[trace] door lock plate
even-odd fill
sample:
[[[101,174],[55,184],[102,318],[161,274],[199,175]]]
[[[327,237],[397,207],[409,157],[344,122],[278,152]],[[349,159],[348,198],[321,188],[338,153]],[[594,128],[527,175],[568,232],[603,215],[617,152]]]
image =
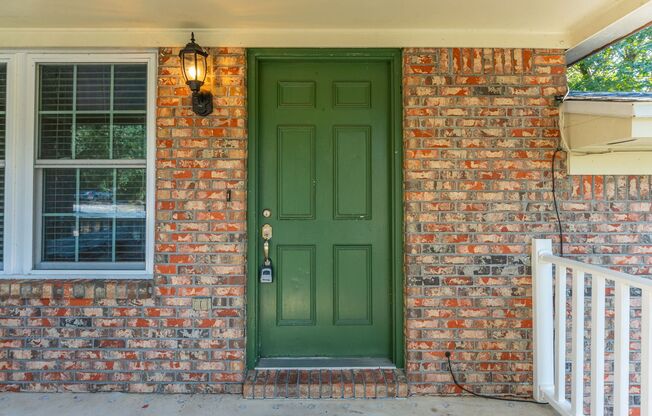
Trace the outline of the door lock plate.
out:
[[[270,240],[272,237],[272,226],[269,224],[264,224],[262,228],[262,238],[265,240]]]

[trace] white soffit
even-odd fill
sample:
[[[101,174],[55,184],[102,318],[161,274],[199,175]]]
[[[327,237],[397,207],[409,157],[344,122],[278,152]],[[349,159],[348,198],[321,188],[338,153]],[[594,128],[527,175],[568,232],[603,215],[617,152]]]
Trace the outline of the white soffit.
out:
[[[180,46],[187,42],[189,30],[195,30],[200,44],[208,46],[278,47],[511,47],[569,48],[652,0],[367,0],[93,0],[5,0],[0,3],[0,47],[8,48],[43,47],[141,47]]]

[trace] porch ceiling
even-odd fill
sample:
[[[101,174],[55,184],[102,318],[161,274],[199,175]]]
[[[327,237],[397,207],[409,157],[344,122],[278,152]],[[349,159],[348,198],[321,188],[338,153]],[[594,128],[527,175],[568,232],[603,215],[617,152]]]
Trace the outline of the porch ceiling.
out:
[[[121,47],[144,47],[182,45],[187,39],[189,30],[196,30],[200,44],[239,46],[328,46],[332,47],[379,46],[394,47],[411,46],[530,47],[572,48],[624,17],[645,7],[649,13],[652,0],[550,0],[544,1],[522,0],[207,0],[21,0],[3,1],[0,7],[0,47],[98,46]]]

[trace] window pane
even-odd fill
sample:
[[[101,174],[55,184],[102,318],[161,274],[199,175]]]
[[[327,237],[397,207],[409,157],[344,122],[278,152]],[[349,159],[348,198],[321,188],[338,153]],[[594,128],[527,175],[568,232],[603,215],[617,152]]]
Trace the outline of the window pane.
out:
[[[44,65],[40,67],[40,101],[39,109],[42,111],[68,111],[72,110],[73,98],[73,65]]]
[[[54,262],[58,261],[71,262],[75,261],[75,251],[76,239],[75,235],[76,221],[75,217],[65,217],[56,216],[52,217],[45,217],[43,220],[43,261]]]
[[[109,219],[89,218],[85,218],[79,220],[79,261],[86,262],[108,262],[112,261],[112,226],[113,220]]]
[[[130,65],[127,64],[123,65],[114,65],[114,110],[139,110],[146,111],[147,76],[147,66],[144,64],[134,64]]]
[[[7,70],[6,72],[7,65],[4,63],[0,63],[0,114],[4,114],[6,110],[6,76]]]
[[[115,247],[116,261],[145,261],[145,218],[139,219],[120,219],[116,221],[116,245]]]
[[[4,161],[5,153],[5,141],[6,127],[5,129],[6,121],[6,68],[6,64],[0,63],[0,159]]]
[[[124,115],[114,114],[113,147],[113,159],[145,159],[146,127],[146,119],[145,115]]]
[[[77,111],[110,111],[111,65],[78,65],[77,70],[76,99],[77,97],[76,108]]]
[[[65,114],[55,115],[40,115],[40,127],[39,131],[40,145],[39,157],[43,159],[70,159],[72,154],[72,116]]]
[[[6,123],[6,117],[4,113],[0,111],[0,160],[4,160],[5,158],[5,145],[6,127],[5,129]],[[5,100],[0,99],[0,103],[1,102]]]
[[[4,233],[4,208],[5,186],[5,171],[4,167],[5,155],[6,121],[6,85],[7,79],[6,74],[7,65],[3,63],[0,63],[0,162],[3,164],[0,164],[0,263],[3,263]]]
[[[77,211],[83,216],[112,216],[115,210],[115,206],[113,202],[113,179],[114,169],[80,169],[79,198],[79,205]]]
[[[43,212],[48,214],[53,213],[72,213],[76,210],[76,169],[45,169],[43,177]]]
[[[109,115],[84,115],[78,114],[76,118],[75,153],[75,159],[110,159],[110,142],[109,138],[110,130],[109,126],[110,120]]]
[[[123,169],[117,171],[117,193],[116,197],[117,211],[121,216],[128,217],[145,217],[145,192],[146,188],[145,177],[145,169]]]
[[[4,208],[5,186],[5,171],[3,167],[0,170],[0,263],[3,262],[4,233]]]
[[[145,253],[145,220],[146,168],[83,168],[63,169],[43,168],[43,253],[42,260],[46,262],[143,262]]]

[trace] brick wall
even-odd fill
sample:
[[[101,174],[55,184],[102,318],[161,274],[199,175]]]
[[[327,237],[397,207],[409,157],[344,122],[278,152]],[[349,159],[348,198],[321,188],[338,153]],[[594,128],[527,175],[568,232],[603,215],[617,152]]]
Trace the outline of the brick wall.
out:
[[[532,395],[530,238],[555,236],[550,190],[550,158],[558,140],[557,113],[553,97],[566,91],[562,51],[513,49],[418,49],[404,50],[406,319],[407,369],[413,394],[457,394],[446,370],[444,352],[451,349],[460,380],[485,393]],[[0,281],[0,390],[55,391],[204,392],[241,392],[245,366],[245,263],[246,167],[245,50],[228,48],[211,50],[209,83],[215,96],[215,113],[208,118],[193,117],[187,90],[180,76],[176,50],[161,49],[158,85],[156,275],[154,281]],[[650,177],[567,177],[561,172],[558,183],[570,252],[594,263],[620,266],[632,273],[649,274],[652,261]],[[212,311],[193,311],[192,298],[212,297]],[[226,189],[232,190],[232,202],[226,202]]]
[[[447,394],[457,392],[445,365],[444,351],[454,351],[453,358],[461,381],[486,394],[510,394],[531,396],[532,386],[531,321],[531,279],[529,275],[530,238],[551,234],[555,228],[550,213],[550,158],[558,139],[557,117],[554,96],[565,93],[565,69],[562,51],[517,49],[407,49],[404,53],[405,166],[407,301],[407,370],[413,393]]]
[[[0,390],[62,391],[195,392],[233,393],[241,391],[245,365],[245,245],[246,157],[245,61],[244,49],[211,49],[209,84],[215,96],[216,111],[207,118],[195,117],[190,108],[189,91],[181,78],[177,50],[161,49],[159,59],[157,126],[156,240],[155,281],[0,281]],[[212,297],[212,310],[197,311],[192,308],[193,297]],[[232,202],[226,202],[226,189],[232,189]]]
[[[407,290],[407,370],[413,393],[458,394],[446,369],[444,353],[451,350],[459,379],[480,393],[531,396],[532,380],[530,238],[553,238],[558,253],[555,218],[552,210],[550,160],[558,141],[558,111],[553,96],[565,93],[564,51],[515,49],[406,49],[404,55],[406,268]],[[635,274],[652,275],[651,176],[566,176],[564,154],[558,155],[557,187],[565,233],[566,253],[586,262],[604,265]],[[640,369],[633,365],[630,389],[632,403],[638,403]],[[607,298],[607,338],[613,340],[613,299]],[[638,328],[640,299],[632,297],[632,327]],[[634,363],[641,357],[636,329],[631,346]],[[611,378],[607,377],[606,390],[611,391]],[[613,341],[607,343],[607,352],[613,348]]]

